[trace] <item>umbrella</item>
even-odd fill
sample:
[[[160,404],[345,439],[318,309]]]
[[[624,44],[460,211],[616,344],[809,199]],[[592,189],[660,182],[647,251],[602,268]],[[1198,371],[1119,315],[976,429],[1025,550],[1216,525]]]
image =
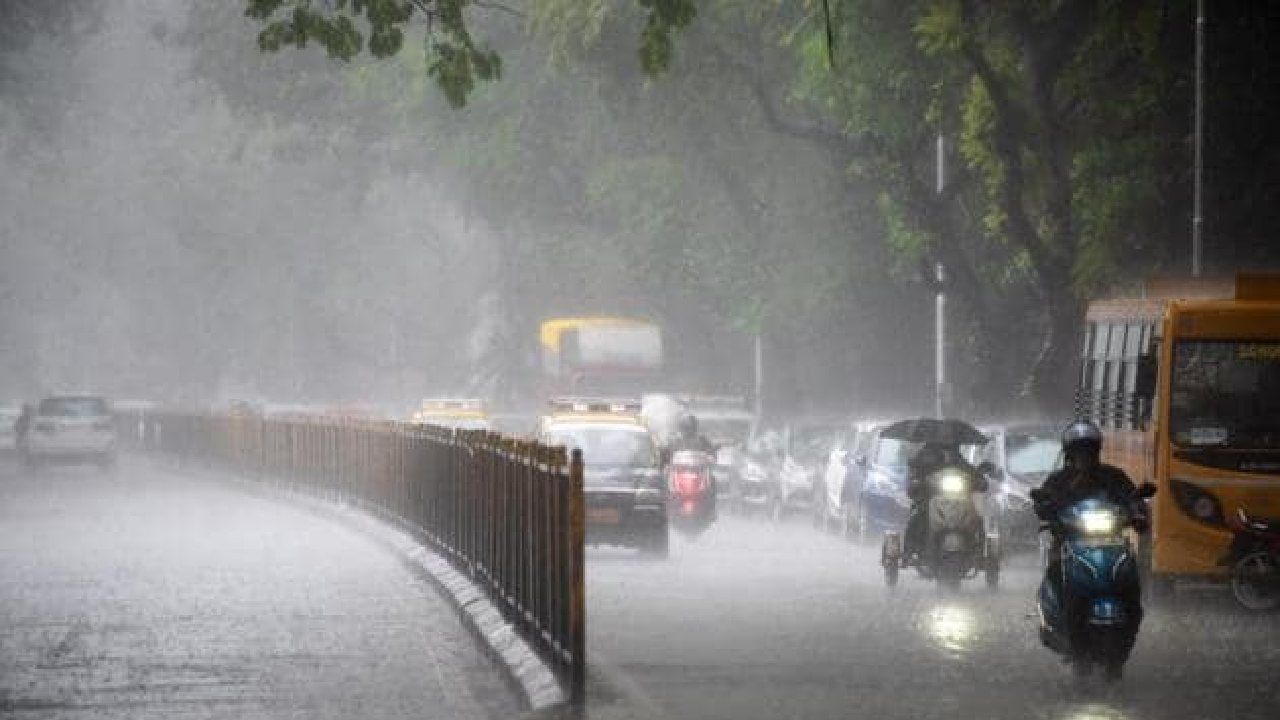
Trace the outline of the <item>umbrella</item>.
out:
[[[928,443],[946,445],[984,445],[990,439],[968,423],[957,419],[918,418],[893,423],[882,431],[881,437],[916,443]]]

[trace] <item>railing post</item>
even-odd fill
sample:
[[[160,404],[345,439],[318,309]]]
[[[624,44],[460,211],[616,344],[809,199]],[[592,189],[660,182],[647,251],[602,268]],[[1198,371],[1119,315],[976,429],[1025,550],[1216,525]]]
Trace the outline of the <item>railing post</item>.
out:
[[[572,648],[572,663],[570,673],[570,695],[572,704],[581,705],[585,700],[585,654],[586,632],[585,573],[585,514],[583,484],[583,457],[580,449],[574,449],[571,458],[569,475],[570,479],[571,587],[570,627]]]

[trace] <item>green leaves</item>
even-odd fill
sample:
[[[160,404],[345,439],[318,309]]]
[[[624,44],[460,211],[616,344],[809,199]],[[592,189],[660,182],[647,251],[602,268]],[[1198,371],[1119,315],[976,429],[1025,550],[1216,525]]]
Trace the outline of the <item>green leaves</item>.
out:
[[[692,0],[639,0],[640,5],[649,11],[648,18],[641,39],[639,54],[641,65],[647,74],[653,76],[661,74],[669,68],[672,54],[672,34],[687,27],[696,16],[696,8]]]

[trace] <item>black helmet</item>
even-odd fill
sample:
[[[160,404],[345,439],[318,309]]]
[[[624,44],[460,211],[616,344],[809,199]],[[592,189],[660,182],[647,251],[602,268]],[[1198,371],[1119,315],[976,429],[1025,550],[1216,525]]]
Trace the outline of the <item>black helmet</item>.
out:
[[[1101,449],[1103,440],[1101,431],[1097,425],[1087,420],[1077,420],[1067,427],[1064,431],[1061,439],[1063,450],[1066,451],[1076,446],[1088,446],[1095,452]]]
[[[696,417],[691,414],[685,414],[680,418],[678,426],[679,431],[682,436],[689,437],[695,436],[698,431],[698,423]]]

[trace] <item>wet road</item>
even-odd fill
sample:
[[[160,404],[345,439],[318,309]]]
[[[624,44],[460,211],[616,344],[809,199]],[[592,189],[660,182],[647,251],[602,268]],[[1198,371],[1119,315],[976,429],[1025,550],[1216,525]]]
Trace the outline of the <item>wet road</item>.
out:
[[[727,517],[694,544],[675,542],[669,562],[645,561],[621,551],[588,552],[589,645],[600,672],[623,698],[596,697],[592,717],[762,718],[990,718],[1066,720],[1171,720],[1181,718],[1276,718],[1280,712],[1280,616],[1243,616],[1212,592],[1186,593],[1174,608],[1152,608],[1122,683],[1110,687],[1095,679],[1081,683],[1037,641],[1031,597],[1039,575],[1028,557],[1006,572],[1002,588],[992,594],[980,580],[968,582],[959,594],[947,597],[912,574],[892,593],[885,590],[873,550],[855,547],[796,522],[780,526]]]
[[[2,461],[0,468],[0,716],[19,718],[506,718],[519,712],[505,681],[436,592],[375,541],[343,526],[287,504],[246,494],[233,487],[126,462],[111,477],[89,468],[52,469],[31,476]]]

